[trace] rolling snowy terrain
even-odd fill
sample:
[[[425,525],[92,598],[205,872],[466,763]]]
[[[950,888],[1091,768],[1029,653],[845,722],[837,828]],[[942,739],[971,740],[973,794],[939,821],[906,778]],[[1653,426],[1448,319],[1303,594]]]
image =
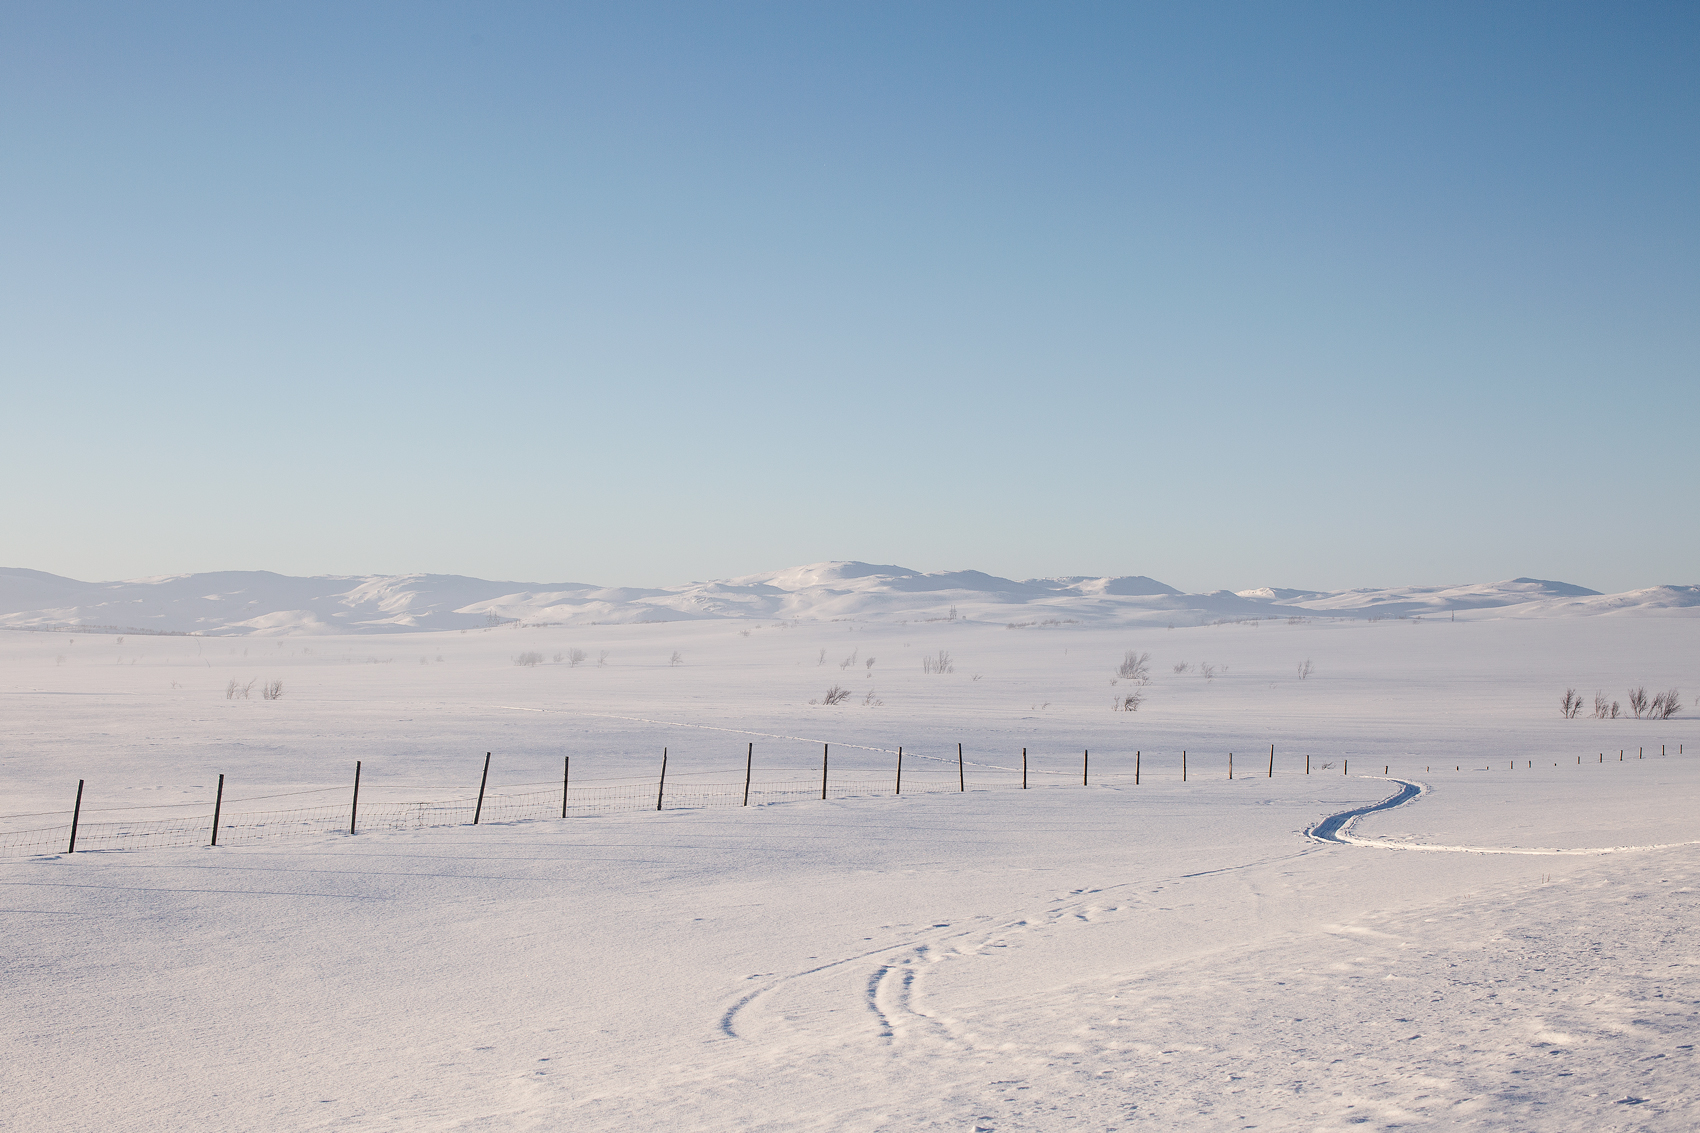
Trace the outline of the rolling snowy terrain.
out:
[[[1700,585],[1660,586],[1609,596],[1576,585],[1525,578],[1486,584],[1330,592],[1268,588],[1189,595],[1148,577],[1063,577],[1014,581],[971,571],[927,573],[855,562],[829,562],[723,580],[654,589],[563,583],[496,582],[446,575],[289,577],[261,571],[197,574],[92,584],[19,568],[0,569],[0,626],[27,628],[92,627],[122,631],[233,635],[378,633],[470,629],[503,620],[571,625],[733,618],[892,621],[956,618],[997,623],[1057,620],[1160,626],[1198,625],[1221,619],[1308,616],[1349,617],[1408,617],[1490,609],[1509,616],[1700,613]]]
[[[834,564],[714,585],[773,615],[638,618],[648,598],[688,605],[710,588],[597,598],[638,624],[532,625],[567,620],[457,580],[271,580],[295,596],[259,605],[357,617],[461,618],[467,625],[401,634],[263,633],[230,596],[201,625],[246,637],[0,632],[2,839],[60,835],[80,779],[85,830],[181,820],[204,844],[220,773],[228,845],[124,850],[50,847],[0,856],[7,998],[0,1127],[9,1130],[768,1130],[1353,1129],[1686,1130],[1694,1127],[1700,847],[1696,629],[1691,617],[1532,616],[1691,610],[1528,581],[1452,590],[1227,596],[1251,617],[1123,579],[1015,583]],[[363,806],[471,805],[492,752],[483,822],[337,834],[360,759]],[[1567,687],[1623,705],[1640,688],[1685,690],[1670,718],[1560,716]],[[557,792],[569,756],[574,793],[627,801],[592,817],[515,817],[519,801]],[[38,576],[30,610],[137,625],[97,598]],[[206,575],[107,591],[176,595],[137,608],[164,619],[217,591]],[[1344,845],[1306,835],[1323,818],[1392,797],[1404,781],[1424,789],[1412,802],[1356,820]],[[803,794],[737,805],[748,756],[756,783],[805,783]],[[332,827],[272,839],[313,806],[335,810]],[[1167,600],[1210,624],[1168,623]],[[826,799],[811,797],[831,743]],[[485,609],[525,621],[488,627]],[[1127,651],[1151,657],[1129,678]]]

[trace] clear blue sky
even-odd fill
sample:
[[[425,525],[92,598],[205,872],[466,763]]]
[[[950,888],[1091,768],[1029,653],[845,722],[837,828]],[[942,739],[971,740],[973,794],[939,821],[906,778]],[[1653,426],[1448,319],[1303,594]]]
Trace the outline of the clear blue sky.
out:
[[[90,578],[259,567],[288,573],[451,572],[520,580],[666,584],[841,557],[1011,575],[1146,573],[1182,588],[1386,585],[1540,575],[1609,590],[1700,579],[1697,336],[1700,9],[1692,4],[951,4],[13,4],[0,11],[1,288],[0,563]]]

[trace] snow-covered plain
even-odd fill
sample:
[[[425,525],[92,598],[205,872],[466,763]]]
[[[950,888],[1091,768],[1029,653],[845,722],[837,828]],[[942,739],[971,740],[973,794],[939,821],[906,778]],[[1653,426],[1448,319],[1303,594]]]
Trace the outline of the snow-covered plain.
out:
[[[1281,620],[1178,627],[1093,623],[694,620],[354,636],[141,637],[0,633],[5,831],[58,822],[85,778],[84,819],[209,813],[218,772],[231,810],[343,800],[359,758],[365,799],[469,798],[490,750],[492,793],[546,789],[570,754],[576,783],[653,783],[663,745],[678,781],[736,786],[751,742],[758,774],[812,777],[831,742],[830,798],[770,805],[694,807],[195,848],[0,857],[7,993],[0,1128],[24,1130],[412,1130],[1693,1129],[1700,1121],[1694,1064],[1700,765],[1692,710],[1667,720],[1559,718],[1559,694],[1700,688],[1695,620],[1682,616],[1533,617],[1507,606],[1421,620]],[[1358,839],[1474,852],[1317,843],[1304,832],[1323,817],[1393,795],[1393,778],[1423,784],[1418,800],[1356,822]],[[225,698],[230,680],[284,683],[279,700]],[[1126,649],[1152,653],[1149,685],[1115,676]],[[906,748],[906,793],[890,793],[896,746]],[[1110,710],[1131,686],[1146,696],[1137,713]],[[811,704],[836,683],[853,694],[838,706]],[[968,791],[954,791],[958,742]],[[943,649],[953,671],[922,671]],[[1023,746],[1034,789],[1018,788]]]

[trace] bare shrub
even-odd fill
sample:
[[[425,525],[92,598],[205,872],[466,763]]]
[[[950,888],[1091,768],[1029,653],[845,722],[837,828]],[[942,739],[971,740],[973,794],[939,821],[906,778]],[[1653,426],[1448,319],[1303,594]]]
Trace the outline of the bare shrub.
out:
[[[750,636],[750,630],[744,629],[739,631],[739,635],[746,638]]]
[[[1213,680],[1215,673],[1215,665],[1200,662],[1198,666],[1200,674],[1208,680]]]
[[[850,691],[834,683],[827,691],[821,699],[822,705],[837,705],[843,703],[850,695]]]
[[[240,685],[233,677],[228,683],[225,690],[225,695],[227,700],[236,698],[240,690]]]
[[[1664,720],[1669,718],[1682,708],[1678,689],[1672,688],[1666,692],[1655,695],[1649,705],[1648,714],[1650,719]]]
[[[670,666],[678,666],[682,664],[682,654],[678,651],[672,651],[669,662]]]
[[[1297,671],[1299,679],[1303,680],[1308,678],[1314,670],[1313,663],[1309,658],[1297,664]]]
[[[609,661],[610,655],[608,651],[604,650],[599,652],[597,667],[605,667]]]
[[[1129,712],[1136,712],[1144,699],[1143,694],[1138,692],[1129,692],[1121,694],[1114,698],[1112,702],[1113,710]]]
[[[1190,665],[1184,661],[1173,664],[1172,671],[1177,674],[1184,674],[1189,671]]]
[[[527,667],[533,667],[541,663],[544,656],[538,652],[522,652],[514,656],[513,662],[516,666]]]
[[[1650,702],[1644,687],[1629,690],[1628,695],[1630,709],[1636,718],[1641,718],[1647,713]]]
[[[1121,678],[1135,681],[1143,685],[1150,681],[1150,653],[1129,650],[1124,652],[1124,659],[1116,671]]]
[[[864,661],[866,669],[870,671],[877,660],[871,656]]]
[[[1561,700],[1561,715],[1567,719],[1574,719],[1579,713],[1583,704],[1582,699],[1574,688],[1566,688]]]
[[[576,667],[580,665],[587,659],[587,655],[584,650],[575,648],[568,651],[567,660],[569,667]]]
[[[1610,718],[1617,719],[1621,714],[1621,707],[1619,702],[1613,700],[1610,710]]]
[[[858,659],[859,650],[853,650],[852,654],[845,658],[840,665],[841,670],[846,670],[853,665],[857,663]]]
[[[1607,717],[1610,711],[1610,706],[1603,693],[1597,691],[1593,698],[1593,706],[1592,717],[1598,719]]]
[[[875,697],[874,692],[870,687],[862,702],[862,706],[878,706],[883,705],[883,700]]]
[[[953,662],[948,651],[940,650],[935,657],[923,657],[923,669],[924,673],[948,674],[954,671]]]
[[[273,680],[266,683],[262,688],[262,695],[264,699],[274,701],[281,698],[283,691],[283,684],[281,680]]]
[[[817,666],[825,666],[827,649],[821,648],[817,662]]]

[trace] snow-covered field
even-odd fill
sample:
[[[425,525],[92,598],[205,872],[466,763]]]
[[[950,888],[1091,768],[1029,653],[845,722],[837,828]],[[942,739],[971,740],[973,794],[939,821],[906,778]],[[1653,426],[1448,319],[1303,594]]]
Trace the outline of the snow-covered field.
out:
[[[729,619],[369,635],[199,638],[0,633],[5,834],[60,823],[81,778],[85,823],[208,817],[220,772],[228,811],[346,804],[357,758],[366,802],[470,800],[489,750],[491,798],[554,789],[569,755],[575,784],[653,786],[664,746],[676,782],[737,789],[750,743],[757,777],[813,780],[830,742],[829,798],[264,840],[226,846],[3,856],[6,1010],[0,1128],[24,1130],[410,1130],[1693,1129],[1700,1121],[1694,1062],[1700,763],[1693,711],[1666,720],[1559,718],[1559,694],[1700,688],[1695,619],[1682,616],[1509,617],[1488,609],[1422,620],[1272,620],[1201,626],[866,621],[785,623]],[[1416,801],[1359,819],[1344,846],[1305,837],[1319,819],[1393,795],[1393,778],[1425,786]],[[1127,649],[1152,654],[1146,685],[1115,675]],[[906,795],[892,795],[897,746],[905,747]],[[1131,689],[1145,696],[1136,713],[1110,710]],[[840,705],[811,704],[836,684],[852,694]],[[1018,787],[1024,747],[1033,790]],[[950,672],[922,671],[946,651]]]

